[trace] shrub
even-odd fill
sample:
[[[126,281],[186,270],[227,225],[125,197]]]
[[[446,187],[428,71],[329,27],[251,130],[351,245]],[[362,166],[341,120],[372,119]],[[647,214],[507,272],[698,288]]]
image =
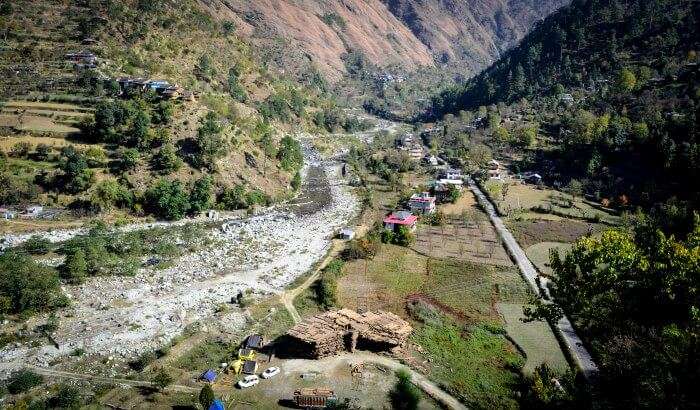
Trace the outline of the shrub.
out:
[[[411,245],[415,241],[415,237],[413,233],[405,226],[400,226],[395,235],[394,242],[397,245],[407,247]]]
[[[212,204],[212,178],[206,175],[194,182],[190,194],[190,213],[196,213],[201,212],[210,208]]]
[[[67,385],[62,385],[54,397],[50,401],[51,406],[56,408],[69,409],[79,409],[82,404],[82,398],[79,390],[75,387]]]
[[[337,280],[334,274],[330,272],[323,272],[317,286],[317,297],[319,304],[327,310],[338,305],[337,294]]]
[[[7,390],[12,394],[17,394],[26,392],[32,388],[39,385],[44,381],[42,376],[29,371],[21,371],[12,375],[7,384]]]
[[[411,381],[411,375],[407,370],[401,369],[396,372],[397,381],[393,389],[389,394],[393,409],[412,410],[416,410],[421,399],[421,395],[420,391]]]
[[[78,249],[67,255],[64,263],[61,268],[61,275],[70,283],[75,284],[79,284],[83,283],[87,273],[87,266],[85,253],[82,249]]]
[[[170,181],[162,179],[157,182],[155,186],[148,190],[145,195],[148,208],[154,215],[169,220],[177,220],[182,219],[190,208],[189,196],[179,181]]]
[[[28,155],[32,147],[30,143],[25,141],[16,142],[12,147],[10,151],[10,156],[17,158],[26,158]]]
[[[298,191],[300,189],[302,182],[301,176],[299,171],[297,171],[294,176],[291,182],[291,186],[294,191]]]
[[[212,388],[209,384],[205,384],[202,388],[199,394],[198,400],[201,405],[203,409],[209,409],[210,405],[214,402],[215,398],[214,392]]]
[[[47,239],[41,237],[37,235],[34,235],[29,238],[22,246],[23,249],[30,254],[35,255],[43,255],[49,253],[53,248],[53,244]]]
[[[161,368],[152,379],[152,384],[160,390],[162,390],[173,382],[173,377],[169,374],[163,369]]]
[[[131,368],[137,371],[143,371],[146,367],[157,359],[157,354],[153,351],[148,351],[141,354],[137,359],[133,361],[129,364]]]

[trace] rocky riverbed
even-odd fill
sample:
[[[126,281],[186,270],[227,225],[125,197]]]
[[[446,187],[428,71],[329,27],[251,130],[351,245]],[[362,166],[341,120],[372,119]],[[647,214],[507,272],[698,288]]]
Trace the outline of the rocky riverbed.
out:
[[[67,355],[79,348],[86,352],[108,356],[132,357],[144,351],[156,349],[180,333],[189,325],[211,316],[221,304],[229,303],[238,292],[248,290],[258,295],[277,292],[290,282],[310,269],[328,250],[332,235],[357,214],[358,204],[340,175],[340,163],[334,159],[324,160],[308,148],[302,191],[295,200],[251,217],[236,219],[225,219],[207,232],[209,246],[195,252],[183,255],[170,268],[159,270],[144,267],[135,277],[93,277],[81,286],[68,286],[64,289],[73,302],[71,307],[60,312],[60,326],[54,337],[59,347],[53,345],[31,346],[24,344],[13,344],[0,350],[0,362],[28,362],[47,366],[55,358]],[[227,325],[233,329],[246,323],[244,314],[236,309],[227,316]],[[81,231],[67,231],[41,235],[55,241],[67,240]],[[19,243],[27,238],[17,237],[10,242]]]

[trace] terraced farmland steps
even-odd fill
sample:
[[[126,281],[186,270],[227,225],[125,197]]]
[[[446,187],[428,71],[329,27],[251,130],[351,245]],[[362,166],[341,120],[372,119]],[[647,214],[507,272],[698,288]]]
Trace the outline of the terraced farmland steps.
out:
[[[538,280],[538,274],[536,269],[497,213],[494,206],[491,202],[476,184],[473,179],[469,177],[468,181],[469,187],[476,196],[478,201],[484,208],[508,252],[516,263],[526,281],[536,295],[549,299],[549,293],[546,287],[541,287]],[[591,382],[596,380],[599,370],[592,357],[577,334],[568,318],[564,315],[553,328],[563,341],[567,350],[586,379]]]

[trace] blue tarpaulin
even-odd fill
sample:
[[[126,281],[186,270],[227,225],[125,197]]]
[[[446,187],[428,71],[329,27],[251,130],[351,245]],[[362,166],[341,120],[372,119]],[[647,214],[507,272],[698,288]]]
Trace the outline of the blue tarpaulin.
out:
[[[225,410],[224,403],[217,399],[210,405],[208,410]]]
[[[217,376],[215,371],[211,369],[208,370],[202,374],[201,379],[205,380],[209,382],[213,382],[216,378]]]

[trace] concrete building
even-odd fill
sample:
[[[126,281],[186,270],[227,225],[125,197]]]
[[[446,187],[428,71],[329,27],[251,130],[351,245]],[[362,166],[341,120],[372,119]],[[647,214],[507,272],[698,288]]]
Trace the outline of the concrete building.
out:
[[[431,214],[435,212],[436,208],[436,197],[432,196],[427,192],[423,192],[421,193],[412,195],[409,201],[409,207],[412,213],[419,214]]]

